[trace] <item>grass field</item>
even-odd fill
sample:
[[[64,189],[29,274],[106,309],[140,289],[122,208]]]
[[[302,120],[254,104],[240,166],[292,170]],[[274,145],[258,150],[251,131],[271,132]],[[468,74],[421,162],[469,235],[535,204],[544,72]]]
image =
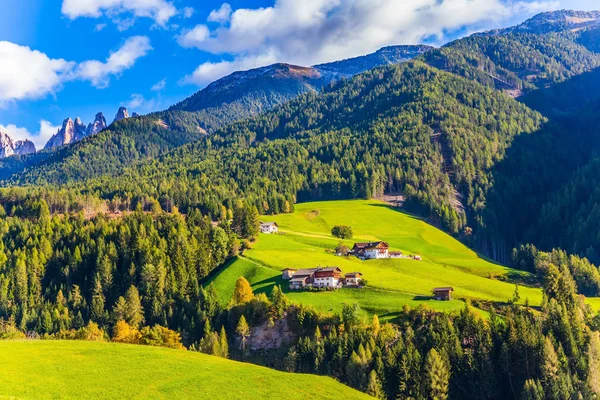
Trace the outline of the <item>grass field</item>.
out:
[[[0,398],[37,399],[59,399],[67,398],[90,399],[257,399],[308,399],[312,398],[335,399],[366,399],[370,397],[326,377],[300,374],[289,374],[250,364],[236,362],[199,353],[153,347],[106,343],[67,341],[0,341]]]
[[[345,289],[335,292],[288,292],[288,296],[294,301],[310,304],[323,311],[339,311],[344,303],[357,302],[366,311],[380,315],[392,315],[400,311],[405,303],[413,307],[424,303],[438,310],[451,311],[462,308],[466,299],[478,299],[503,303],[512,298],[515,286],[511,279],[528,277],[527,273],[509,268],[486,260],[450,236],[420,219],[398,211],[378,201],[353,200],[297,204],[294,214],[261,217],[266,221],[277,221],[283,235],[262,235],[243,258],[238,258],[210,279],[216,286],[225,305],[231,297],[235,281],[240,276],[245,276],[256,291],[268,292],[277,283],[287,292],[287,282],[282,280],[280,271],[285,268],[310,268],[318,266],[338,266],[345,272],[361,271],[368,282],[367,290]],[[331,236],[330,229],[337,224],[352,225],[355,237],[345,242],[350,248],[355,241],[383,240],[389,243],[392,250],[399,250],[406,254],[420,254],[423,260],[401,259],[373,260],[362,261],[354,257],[336,257],[332,251],[340,240]],[[438,302],[430,299],[432,289],[438,286],[453,286],[455,300],[451,302]],[[540,305],[542,294],[539,288],[520,286],[519,291],[523,303],[527,298],[531,305]],[[598,299],[589,299],[592,306],[600,306]]]

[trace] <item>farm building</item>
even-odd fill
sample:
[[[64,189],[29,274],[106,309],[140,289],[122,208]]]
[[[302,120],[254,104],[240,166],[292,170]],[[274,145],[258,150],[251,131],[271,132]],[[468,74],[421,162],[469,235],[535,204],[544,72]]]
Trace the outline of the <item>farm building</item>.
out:
[[[341,282],[342,272],[340,268],[336,267],[327,267],[325,268],[318,268],[315,272],[313,285],[316,287],[336,287],[340,286]]]
[[[289,281],[290,289],[295,290],[301,289],[308,285],[313,284],[314,276],[318,268],[314,268],[312,269],[301,269],[295,272]],[[284,275],[286,272],[284,269]]]
[[[278,224],[275,222],[262,222],[261,220],[260,225],[260,229],[262,233],[267,234],[277,233],[279,228]]]
[[[319,268],[305,269],[301,269],[297,270],[289,268],[282,271],[282,278],[288,280],[289,280],[290,290],[298,290],[310,286],[320,288],[340,288],[343,284],[343,277],[341,269],[338,267],[317,267]]]
[[[394,252],[389,252],[389,258],[401,258],[403,257],[403,253],[399,251],[392,251]]]
[[[436,300],[444,301],[448,301],[452,300],[452,296],[453,288],[451,287],[439,287],[433,289],[433,293]]]
[[[345,274],[345,284],[348,286],[359,286],[359,284],[362,279],[362,274],[359,272],[351,272],[353,273],[349,273]]]
[[[389,258],[389,247],[388,243],[381,241],[377,242],[359,243],[354,244],[353,251],[354,255],[362,259],[380,259]]]
[[[287,268],[282,271],[282,279],[286,280],[290,280],[294,275],[297,271],[297,269],[291,268]]]

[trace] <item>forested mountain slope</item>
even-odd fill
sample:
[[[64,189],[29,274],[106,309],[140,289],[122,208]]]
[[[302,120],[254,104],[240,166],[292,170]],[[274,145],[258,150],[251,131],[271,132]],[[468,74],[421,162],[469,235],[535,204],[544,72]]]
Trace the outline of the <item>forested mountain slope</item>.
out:
[[[314,67],[304,67],[285,64],[278,64],[246,71],[240,71],[218,80],[168,110],[112,124],[107,131],[61,149],[55,153],[46,150],[30,155],[12,157],[0,160],[0,181],[26,170],[39,170],[37,183],[61,184],[73,181],[79,181],[106,174],[113,175],[120,173],[124,167],[131,165],[138,161],[149,159],[231,123],[261,113],[306,93],[319,91],[325,86],[337,80],[347,78],[371,68],[406,61],[433,48],[420,46],[391,46],[368,55]],[[26,183],[16,177],[10,183]]]
[[[147,116],[124,119],[113,124],[108,128],[79,142],[61,148],[57,150],[49,149],[25,156],[7,158],[0,160],[0,179],[8,179],[14,174],[36,174],[36,182],[24,180],[19,183],[34,183],[38,185],[51,184],[60,184],[72,181],[89,179],[106,174],[117,174],[126,166],[142,160],[155,157],[181,145],[197,139],[207,133],[199,128],[198,116],[192,113],[178,111],[151,114]]]
[[[381,62],[395,60],[414,48],[383,49],[374,55],[307,69],[281,64],[229,76],[167,111],[132,120],[51,156],[44,154],[5,161],[0,172],[6,184],[70,184],[87,193],[91,188],[107,199],[157,198],[163,206],[197,206],[216,214],[223,203],[230,208],[233,198],[246,197],[264,212],[287,211],[295,201],[376,196],[386,192],[404,193],[409,207],[424,213],[456,234],[467,225],[475,229],[474,244],[505,261],[510,247],[525,240],[547,246],[561,245],[585,254],[591,244],[572,234],[570,240],[538,239],[539,209],[573,179],[572,174],[592,160],[597,142],[594,106],[597,72],[589,72],[599,65],[596,13],[564,12],[544,13],[516,27],[474,35],[435,49],[415,46],[420,62],[372,70],[347,81],[327,85],[322,96],[310,88],[324,84],[325,69],[332,75]],[[217,130],[220,125],[245,115],[259,112],[307,91],[302,97],[261,116]],[[548,218],[567,212],[549,204],[542,213]],[[196,139],[200,140],[154,161],[143,162]],[[510,100],[504,93],[490,89],[503,89],[526,105]],[[586,197],[588,211],[596,202]],[[128,165],[136,165],[116,179]],[[211,138],[203,137],[205,132],[216,132]],[[548,121],[531,109],[539,110]],[[176,108],[201,111],[187,112]]]
[[[409,199],[409,204],[438,220],[455,233],[467,221],[463,208],[476,206],[490,186],[488,171],[503,155],[505,150],[515,136],[536,130],[543,122],[542,116],[501,93],[418,62],[409,62],[402,65],[375,69],[329,89],[322,95],[306,95],[260,117],[235,124],[145,165],[130,169],[118,179],[102,179],[99,184],[88,183],[92,189],[101,191],[105,197],[152,196],[164,203],[172,201],[183,209],[194,205],[216,213],[222,203],[228,205],[239,196],[245,196],[263,212],[282,212],[296,201],[377,196],[390,191],[404,193]],[[33,183],[41,178],[34,169],[26,178]],[[466,195],[457,195],[457,189]]]
[[[540,132],[515,139],[505,159],[493,169],[494,185],[488,196],[486,207],[480,211],[480,239],[486,241],[485,246],[499,245],[510,248],[519,243],[532,243],[544,249],[562,248],[570,252],[585,255],[595,262],[599,262],[600,240],[597,235],[600,219],[596,211],[599,203],[597,177],[598,153],[600,149],[600,116],[597,111],[600,106],[600,70],[596,70],[571,79],[548,89],[530,93],[521,100],[546,115],[551,120]]]

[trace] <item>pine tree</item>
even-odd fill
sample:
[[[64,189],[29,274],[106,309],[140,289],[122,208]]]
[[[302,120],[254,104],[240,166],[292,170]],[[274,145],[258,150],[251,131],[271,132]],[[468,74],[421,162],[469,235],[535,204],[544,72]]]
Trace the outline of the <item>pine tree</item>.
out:
[[[544,392],[541,384],[538,380],[528,379],[525,383],[521,396],[521,400],[544,400],[545,398]]]
[[[143,307],[142,307],[138,289],[132,285],[127,291],[125,296],[125,300],[127,305],[127,310],[125,315],[126,321],[129,325],[136,329],[138,329],[143,321],[144,317]]]
[[[224,358],[228,358],[229,356],[229,349],[227,337],[226,332],[224,326],[222,326],[221,329],[219,337],[220,351],[220,356]]]
[[[378,316],[375,314],[373,317],[372,324],[372,328],[373,334],[376,338],[378,336],[380,328],[380,324]]]
[[[121,295],[117,300],[117,301],[113,307],[113,320],[116,321],[125,321],[128,310],[128,306],[126,301]]]
[[[596,395],[600,396],[600,333],[596,331],[597,332],[592,332],[588,349],[587,353],[588,357],[588,368],[589,372],[588,379],[588,384],[592,390]]]
[[[380,399],[385,399],[385,394],[382,385],[379,379],[375,370],[371,370],[369,376],[369,380],[367,388],[367,393],[373,397]]]
[[[240,336],[241,342],[241,348],[245,353],[246,347],[246,341],[249,335],[250,335],[250,331],[249,326],[244,315],[241,315],[241,316],[237,325],[236,329],[236,333]]]
[[[425,374],[426,390],[428,399],[435,400],[446,400],[448,397],[448,387],[450,375],[448,368],[435,348],[432,348],[427,355],[425,363]]]

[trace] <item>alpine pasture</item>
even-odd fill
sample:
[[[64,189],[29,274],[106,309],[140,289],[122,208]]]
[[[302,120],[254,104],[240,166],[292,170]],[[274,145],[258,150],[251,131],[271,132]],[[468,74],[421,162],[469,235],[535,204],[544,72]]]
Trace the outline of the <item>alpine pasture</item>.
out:
[[[354,399],[366,399],[371,397],[341,384],[331,378],[305,374],[292,374],[195,352],[154,347],[110,343],[75,341],[34,340],[30,341],[0,341],[0,398],[39,399],[73,398],[96,399],[200,399],[299,399],[314,398],[333,399],[337,398]]]
[[[494,302],[505,302],[513,298],[515,283],[531,280],[530,274],[488,261],[449,235],[418,218],[399,211],[378,200],[354,200],[305,203],[295,205],[295,213],[261,217],[263,221],[275,221],[279,226],[280,234],[261,235],[253,247],[210,278],[205,284],[215,283],[224,305],[230,299],[237,277],[245,276],[257,292],[269,292],[274,285],[280,285],[292,301],[310,304],[322,311],[338,312],[344,303],[358,303],[366,312],[386,317],[399,313],[406,304],[412,307],[424,304],[441,311],[455,311],[463,308],[465,299],[476,299]],[[365,289],[342,289],[335,291],[288,291],[288,282],[281,279],[281,271],[285,268],[313,268],[318,266],[339,266],[344,273],[359,271],[369,283]],[[403,259],[360,260],[352,256],[336,256],[333,250],[341,240],[331,236],[331,228],[336,225],[351,225],[354,233],[353,239],[341,241],[351,248],[354,242],[383,240],[390,244],[390,250],[402,251],[405,255],[421,255],[423,260]],[[543,292],[538,288],[519,284],[521,302],[527,301],[532,305],[540,305]],[[451,285],[454,289],[454,301],[444,302],[431,300],[432,288]]]

